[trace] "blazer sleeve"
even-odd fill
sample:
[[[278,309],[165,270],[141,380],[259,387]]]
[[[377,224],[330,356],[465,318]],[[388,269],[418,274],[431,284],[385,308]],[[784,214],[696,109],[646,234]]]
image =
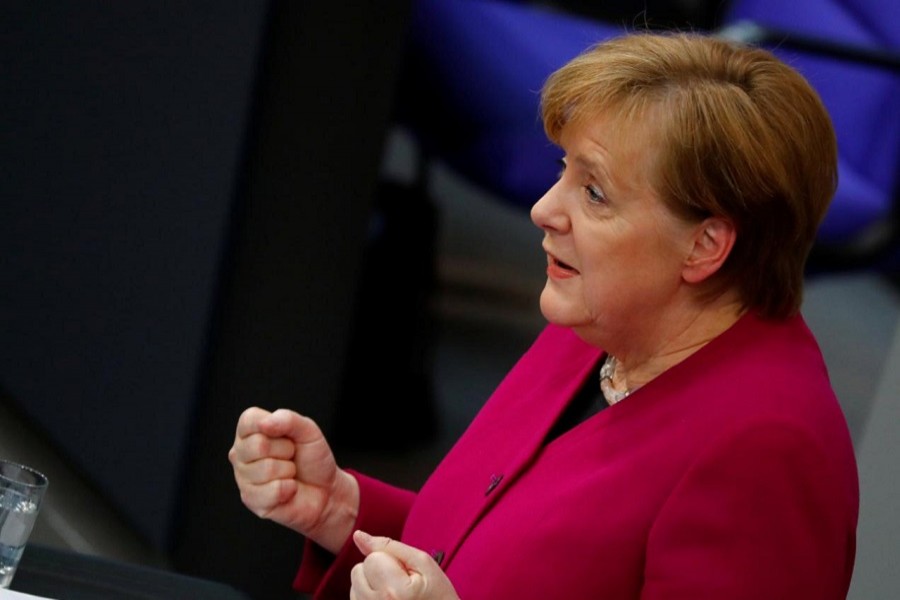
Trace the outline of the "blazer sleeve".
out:
[[[338,553],[334,555],[307,539],[304,545],[301,564],[293,584],[295,591],[312,595],[315,600],[345,599],[349,597],[350,585],[350,572],[353,566],[364,559],[350,537]],[[392,486],[348,469],[356,477],[360,488],[360,505],[354,529],[361,529],[375,535],[400,539],[406,517],[415,498],[414,492]]]
[[[649,533],[643,600],[693,600],[697,598],[745,600],[765,598],[769,600],[845,600],[854,562],[858,508],[858,483],[850,457],[839,442],[840,452],[814,440],[799,427],[783,423],[750,426],[719,439],[701,454],[668,498]]]

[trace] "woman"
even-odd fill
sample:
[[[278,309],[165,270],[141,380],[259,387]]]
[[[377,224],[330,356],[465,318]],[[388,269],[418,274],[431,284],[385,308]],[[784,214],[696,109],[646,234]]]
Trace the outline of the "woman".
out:
[[[399,489],[338,467],[317,425],[292,411],[251,408],[241,416],[230,458],[243,501],[253,512],[299,531],[307,541],[295,588],[320,598],[485,599],[837,599],[846,597],[853,566],[858,505],[857,473],[850,437],[816,342],[800,315],[804,263],[836,185],[836,141],[827,113],[806,80],[768,53],[693,34],[632,34],[597,45],[552,74],[541,93],[546,134],[565,151],[560,180],[533,206],[532,219],[542,230],[548,277],[539,304],[549,323],[418,493]]]

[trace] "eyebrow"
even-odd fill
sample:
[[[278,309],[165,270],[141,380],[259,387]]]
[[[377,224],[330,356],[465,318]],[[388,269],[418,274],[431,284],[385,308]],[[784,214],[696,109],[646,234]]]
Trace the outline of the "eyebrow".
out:
[[[582,154],[579,154],[573,158],[574,162],[583,168],[589,170],[593,170],[597,168],[601,168],[602,166],[599,161],[589,158]]]
[[[611,185],[615,186],[615,182],[612,177],[610,171],[602,161],[594,159],[587,155],[580,153],[571,159],[582,168],[599,177],[604,185]],[[600,146],[604,151],[604,147]]]

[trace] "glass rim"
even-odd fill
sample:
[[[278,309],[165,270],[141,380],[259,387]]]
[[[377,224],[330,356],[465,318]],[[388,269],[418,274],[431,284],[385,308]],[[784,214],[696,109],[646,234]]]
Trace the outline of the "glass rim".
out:
[[[41,472],[29,466],[10,460],[0,459],[0,465],[13,467],[26,472],[34,476],[36,483],[34,483],[11,477],[5,474],[3,469],[0,469],[0,480],[7,482],[11,485],[16,485],[34,489],[38,489],[47,487],[49,482],[48,478]]]

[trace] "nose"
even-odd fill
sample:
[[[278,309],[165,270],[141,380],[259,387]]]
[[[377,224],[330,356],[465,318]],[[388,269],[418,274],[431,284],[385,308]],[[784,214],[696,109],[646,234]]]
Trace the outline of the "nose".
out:
[[[561,208],[559,200],[559,194],[560,180],[555,183],[532,207],[530,213],[532,222],[538,227],[544,230],[563,231],[566,227],[567,219]]]

